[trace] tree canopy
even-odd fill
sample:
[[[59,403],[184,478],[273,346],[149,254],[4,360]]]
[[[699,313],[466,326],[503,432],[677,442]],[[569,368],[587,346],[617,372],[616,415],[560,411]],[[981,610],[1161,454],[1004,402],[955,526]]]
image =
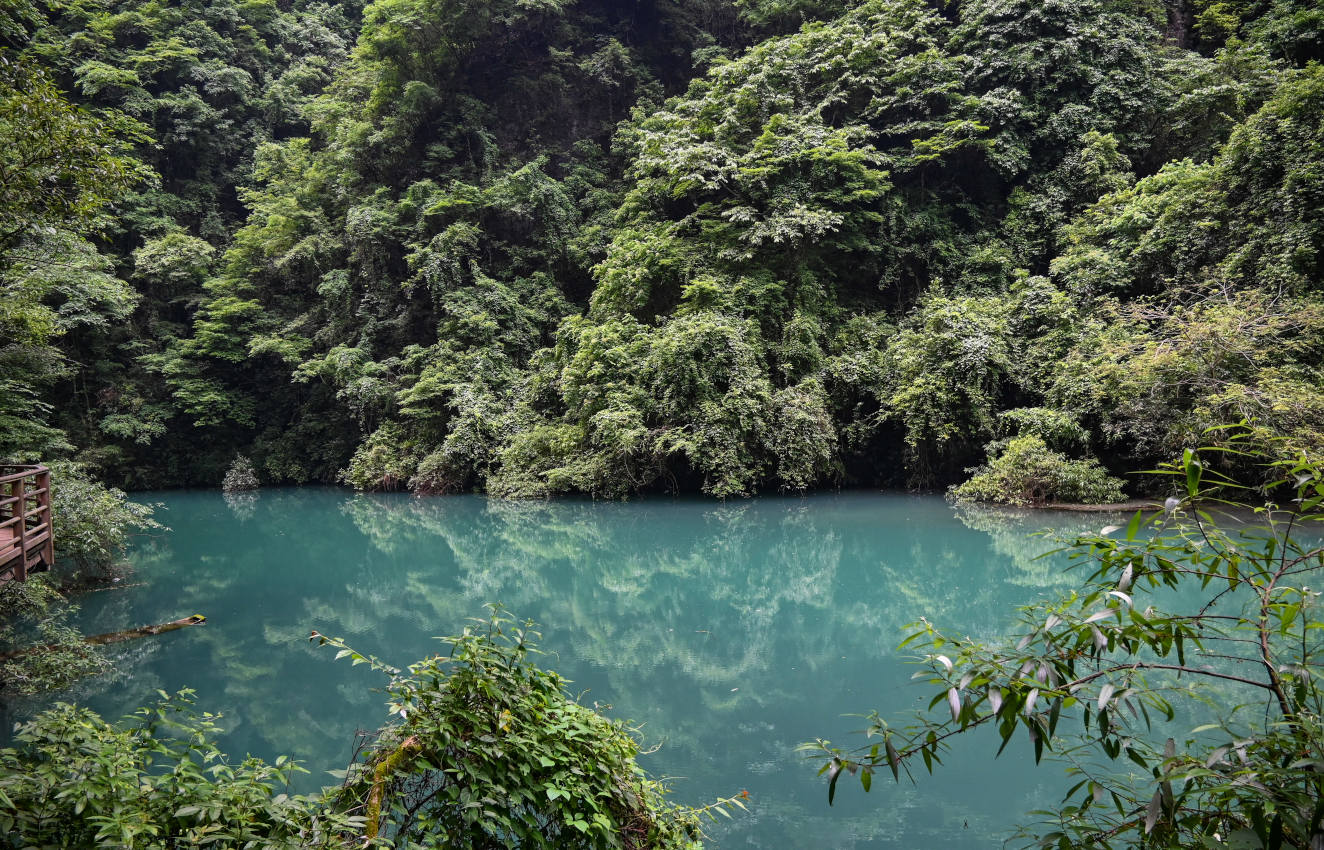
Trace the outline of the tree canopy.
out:
[[[1045,445],[1070,461],[1117,471],[1154,465],[1208,427],[1253,418],[1264,432],[1316,447],[1321,439],[1319,352],[1320,16],[1306,4],[871,0],[831,4],[663,0],[626,6],[605,2],[142,3],[105,2],[22,8],[6,17],[6,73],[33,76],[7,114],[40,108],[45,118],[15,122],[6,155],[59,154],[5,184],[7,316],[51,352],[4,387],[9,453],[75,453],[122,485],[217,484],[237,453],[267,482],[340,481],[361,489],[620,496],[654,490],[700,490],[718,496],[860,484],[931,488],[955,484],[1035,431],[1028,421],[1070,420],[1071,441]],[[43,274],[56,258],[77,274]]]

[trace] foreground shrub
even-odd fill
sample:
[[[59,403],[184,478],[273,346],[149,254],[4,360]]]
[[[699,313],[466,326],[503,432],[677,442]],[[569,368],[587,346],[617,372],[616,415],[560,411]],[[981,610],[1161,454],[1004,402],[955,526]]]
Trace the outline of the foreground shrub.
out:
[[[123,554],[131,534],[161,527],[153,518],[151,506],[130,502],[124,492],[107,486],[89,477],[81,465],[69,463],[51,463],[52,509],[57,558],[70,560],[81,573],[104,577]]]
[[[316,798],[279,794],[299,768],[282,757],[273,766],[251,757],[236,765],[229,764],[215,744],[219,715],[193,713],[189,690],[172,697],[164,695],[155,707],[140,709],[133,723],[114,728],[89,710],[62,703],[17,730],[19,748],[0,751],[0,847],[96,847],[166,848],[194,846],[288,848],[339,846],[341,837],[359,827],[355,819],[324,808]]]
[[[76,609],[67,604],[49,573],[31,576],[24,582],[0,582],[0,699],[15,694],[32,694],[66,686],[76,678],[105,671],[108,664],[101,653],[87,645],[68,621]],[[89,478],[82,466],[64,461],[51,464],[52,512],[57,558],[63,566],[72,565],[73,569],[63,571],[61,582],[98,582],[108,579],[133,532],[162,527],[152,518],[152,507],[129,502],[125,493]]]
[[[974,469],[971,479],[950,489],[949,495],[957,501],[1000,503],[1019,506],[1038,505],[1049,502],[1098,503],[1119,502],[1125,498],[1121,480],[1110,475],[1094,460],[1071,460],[1061,453],[1051,450],[1040,436],[1029,435],[1013,438],[984,466]]]
[[[529,661],[535,635],[529,622],[515,627],[495,609],[491,617],[452,639],[449,654],[420,661],[403,672],[356,653],[337,640],[314,634],[314,639],[340,647],[339,656],[371,664],[392,677],[388,689],[390,714],[403,720],[381,729],[334,799],[337,808],[363,816],[366,839],[391,835],[396,845],[464,850],[471,848],[584,848],[698,848],[701,815],[743,806],[739,799],[727,799],[699,811],[666,802],[666,789],[637,766],[638,744],[632,729],[574,701],[559,674],[541,670]]]
[[[923,619],[901,645],[914,651],[932,701],[907,723],[871,716],[862,745],[846,752],[820,740],[803,748],[822,757],[830,803],[842,776],[856,776],[868,792],[875,776],[908,777],[939,764],[956,738],[985,731],[995,747],[1021,746],[1064,767],[1062,803],[1054,810],[1029,813],[1043,821],[1020,832],[1026,848],[1319,848],[1324,840],[1324,672],[1319,635],[1324,628],[1319,582],[1324,565],[1324,463],[1306,453],[1260,444],[1260,432],[1245,428],[1219,435],[1222,446],[1186,451],[1181,461],[1165,467],[1183,493],[1160,511],[1078,537],[1067,551],[1083,571],[1078,586],[1058,600],[1024,606],[1007,636],[987,641],[943,630]],[[1231,449],[1239,465],[1255,460],[1277,481],[1256,504],[1233,504],[1234,514],[1215,517],[1217,502],[1248,491],[1215,470]]]
[[[17,729],[17,747],[0,751],[0,848],[113,846],[131,848],[341,848],[388,847],[471,849],[697,850],[702,819],[744,804],[734,797],[697,810],[666,802],[664,788],[637,767],[638,744],[632,729],[572,700],[559,676],[531,664],[534,634],[527,623],[506,633],[511,622],[495,613],[452,639],[450,654],[420,661],[404,672],[355,653],[338,640],[312,635],[354,660],[389,674],[390,715],[402,719],[381,729],[346,773],[344,786],[316,796],[287,795],[291,776],[304,770],[281,756],[272,765],[251,757],[232,765],[217,747],[219,715],[194,713],[189,690],[138,711],[125,725],[112,726],[89,710],[62,703]]]
[[[32,575],[25,581],[0,582],[0,699],[16,694],[28,695],[63,687],[79,677],[103,672],[110,665],[97,649],[84,643],[82,636],[68,622],[77,609],[67,603],[58,591],[49,584],[44,574]]]

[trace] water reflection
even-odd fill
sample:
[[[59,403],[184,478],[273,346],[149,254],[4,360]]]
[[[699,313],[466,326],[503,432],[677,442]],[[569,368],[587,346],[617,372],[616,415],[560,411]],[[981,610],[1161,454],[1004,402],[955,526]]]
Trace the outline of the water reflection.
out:
[[[157,493],[173,532],[148,541],[135,553],[139,586],[94,595],[84,601],[83,627],[96,632],[203,612],[209,625],[126,646],[119,676],[81,686],[75,696],[113,717],[150,698],[155,688],[196,687],[204,708],[224,711],[232,730],[226,743],[233,755],[292,753],[317,771],[344,766],[354,731],[383,721],[378,680],[307,643],[310,628],[345,638],[358,648],[399,664],[441,649],[432,636],[456,632],[490,600],[542,623],[547,662],[620,716],[643,724],[645,737],[665,746],[648,760],[650,770],[677,776],[677,796],[690,803],[749,788],[755,810],[718,834],[720,847],[841,847],[988,846],[990,836],[1040,800],[1031,773],[1009,781],[1006,757],[993,768],[982,748],[937,781],[917,787],[877,787],[871,796],[844,792],[830,811],[814,773],[792,753],[796,743],[820,735],[841,738],[861,723],[843,713],[909,708],[921,692],[905,686],[910,672],[894,650],[904,625],[922,616],[972,635],[992,635],[1007,625],[1010,607],[1065,585],[1061,560],[1037,557],[1057,544],[1026,534],[1047,525],[1064,535],[1098,527],[1097,517],[961,511],[933,498],[857,494],[717,504],[708,501],[578,502],[499,502],[476,497],[351,496],[332,490],[268,490],[258,500],[239,503],[215,493]]]
[[[223,492],[223,498],[227,506],[236,519],[243,522],[253,518],[256,514],[260,494],[256,491],[240,491],[236,492]]]

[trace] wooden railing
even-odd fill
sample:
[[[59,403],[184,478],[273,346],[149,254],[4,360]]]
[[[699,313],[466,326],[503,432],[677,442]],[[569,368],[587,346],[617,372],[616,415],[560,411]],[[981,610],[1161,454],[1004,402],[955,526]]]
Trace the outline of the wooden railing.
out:
[[[50,472],[45,466],[0,464],[0,581],[10,578],[22,581],[26,579],[28,572],[39,565],[51,567],[54,561],[53,532],[50,505]]]

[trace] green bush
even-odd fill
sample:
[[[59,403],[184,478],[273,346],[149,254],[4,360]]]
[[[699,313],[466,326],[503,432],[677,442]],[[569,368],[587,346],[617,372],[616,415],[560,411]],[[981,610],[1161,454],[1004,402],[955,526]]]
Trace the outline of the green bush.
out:
[[[0,689],[13,693],[30,694],[62,687],[78,677],[102,672],[108,664],[96,650],[83,643],[81,635],[67,623],[76,608],[70,607],[46,575],[37,575],[24,582],[13,581],[0,584],[0,678]],[[62,566],[71,562],[74,568],[63,575],[65,581],[103,580],[110,575],[133,532],[162,527],[152,517],[152,507],[129,502],[125,494],[89,478],[81,465],[65,462],[51,463],[52,513],[57,559]]]
[[[83,642],[82,636],[67,622],[77,608],[69,605],[55,588],[51,586],[44,575],[32,575],[25,581],[7,581],[0,584],[0,646],[6,649],[0,656],[0,698],[15,694],[27,695],[62,687],[77,678],[102,672],[110,666],[103,655]]]
[[[1049,502],[1112,503],[1125,499],[1122,481],[1108,474],[1095,459],[1071,460],[1059,452],[1052,451],[1040,436],[1026,435],[1009,440],[996,452],[987,465],[973,469],[971,479],[949,489],[949,496],[958,502],[990,502],[1021,506],[1037,505]]]
[[[528,658],[535,650],[530,622],[515,626],[495,608],[491,617],[450,639],[450,653],[418,662],[402,672],[354,652],[338,640],[314,635],[357,663],[369,663],[392,676],[388,689],[390,714],[404,719],[383,729],[332,800],[337,809],[364,817],[366,840],[389,834],[397,845],[464,850],[468,848],[585,848],[697,848],[702,814],[744,805],[735,797],[698,811],[666,802],[666,789],[637,767],[638,743],[631,728],[573,700],[559,675],[539,669]]]
[[[260,483],[251,460],[247,457],[242,455],[236,455],[230,467],[225,474],[222,485],[222,490],[227,493],[256,490],[260,487]]]
[[[52,512],[57,559],[70,559],[81,574],[93,573],[103,577],[108,574],[124,551],[131,533],[163,527],[153,518],[152,507],[130,502],[124,492],[107,486],[90,478],[83,467],[75,463],[60,462],[51,464]]]
[[[452,651],[399,670],[354,652],[337,639],[312,636],[340,649],[339,655],[387,673],[390,717],[402,719],[381,729],[347,772],[343,786],[311,797],[285,794],[292,775],[304,770],[281,756],[272,765],[251,757],[233,765],[216,746],[220,715],[195,713],[187,690],[140,710],[128,723],[113,727],[87,709],[61,703],[17,729],[17,747],[0,750],[0,848],[113,846],[149,850],[201,846],[216,848],[357,848],[372,847],[530,849],[699,850],[701,818],[744,806],[740,798],[725,799],[698,810],[666,802],[666,789],[636,765],[639,748],[633,729],[573,700],[557,674],[538,669],[528,658],[535,650],[530,623],[514,628],[495,608],[491,617],[447,640]]]
[[[414,446],[406,440],[403,429],[397,423],[388,423],[377,430],[356,450],[348,466],[340,475],[341,480],[360,491],[393,491],[403,488],[415,473],[418,462]]]
[[[0,848],[83,847],[167,848],[204,846],[215,848],[300,848],[342,846],[341,838],[357,829],[358,820],[322,807],[316,798],[279,794],[299,768],[282,756],[272,766],[252,757],[232,766],[216,746],[219,715],[193,713],[190,691],[182,691],[174,698],[164,695],[155,707],[139,709],[134,723],[114,728],[90,710],[62,703],[18,728],[18,748],[0,750]]]

